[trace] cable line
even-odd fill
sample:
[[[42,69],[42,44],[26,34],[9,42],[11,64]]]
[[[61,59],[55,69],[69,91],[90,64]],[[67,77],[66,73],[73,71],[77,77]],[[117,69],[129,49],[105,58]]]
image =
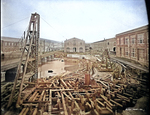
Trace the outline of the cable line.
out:
[[[61,34],[53,27],[46,21],[41,17],[42,20],[44,21],[52,28],[59,34],[64,38],[65,38],[62,34]],[[68,38],[66,38],[66,39],[67,39]]]
[[[23,19],[13,23],[6,26],[2,28],[2,29],[15,24],[20,22],[30,17],[27,17]]]

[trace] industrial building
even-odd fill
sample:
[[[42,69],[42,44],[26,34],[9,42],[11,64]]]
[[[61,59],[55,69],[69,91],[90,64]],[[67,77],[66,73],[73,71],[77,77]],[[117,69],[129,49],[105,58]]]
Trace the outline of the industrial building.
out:
[[[74,37],[75,38],[68,39],[64,41],[64,52],[85,52],[85,41]]]

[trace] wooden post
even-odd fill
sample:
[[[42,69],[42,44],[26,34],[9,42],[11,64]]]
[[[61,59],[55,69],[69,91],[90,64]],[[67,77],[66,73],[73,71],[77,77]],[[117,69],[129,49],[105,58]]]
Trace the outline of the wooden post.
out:
[[[65,115],[68,115],[65,103],[64,96],[62,92],[61,91],[62,101],[64,112]]]

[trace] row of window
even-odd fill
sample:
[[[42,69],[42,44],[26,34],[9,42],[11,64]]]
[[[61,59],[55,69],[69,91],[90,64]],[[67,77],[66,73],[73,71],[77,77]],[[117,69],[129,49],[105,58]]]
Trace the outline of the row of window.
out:
[[[73,43],[73,46],[76,46],[77,43]],[[72,44],[68,42],[67,45],[71,45]],[[80,41],[80,45],[83,45],[82,41],[81,43]]]
[[[116,42],[113,42],[114,47],[116,44]],[[108,46],[110,44],[112,44],[108,42]]]
[[[6,42],[3,44],[6,46],[18,46],[20,44],[18,43]]]
[[[138,55],[142,60],[144,57],[144,49],[138,49]],[[136,50],[134,49],[136,48],[132,48],[131,51],[131,57],[135,57]],[[128,56],[129,55],[128,51],[129,53],[129,48],[127,46],[125,49],[125,55]]]
[[[81,48],[80,46],[79,50],[83,50],[82,46]],[[67,50],[70,50],[69,46],[68,48],[67,46]],[[72,48],[75,49],[77,48]]]
[[[120,45],[125,45],[123,44],[128,45],[129,43],[129,39],[128,37],[125,37],[125,39],[123,38],[119,38],[121,39],[117,38],[117,44]],[[138,34],[137,37],[137,43],[140,44],[144,43],[144,34]],[[131,37],[130,40],[131,38],[131,44],[135,44],[136,42],[136,38],[135,37]]]

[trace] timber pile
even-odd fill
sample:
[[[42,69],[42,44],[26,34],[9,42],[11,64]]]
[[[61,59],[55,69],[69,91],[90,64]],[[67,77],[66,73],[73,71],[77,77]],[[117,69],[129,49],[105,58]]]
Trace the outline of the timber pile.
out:
[[[11,92],[13,86],[13,82],[9,82],[5,84],[6,85],[1,86],[1,108],[6,108],[6,107],[8,103],[8,102]],[[16,102],[17,100],[19,91],[17,90],[19,90],[20,82],[21,81],[19,81],[16,86],[15,95],[13,97],[13,102]],[[24,86],[26,85],[23,85],[23,89],[25,89],[27,86],[28,85]]]
[[[99,80],[91,80],[89,85],[85,85],[86,80],[82,77],[78,76],[78,74],[70,76],[68,76],[72,74],[67,75],[64,73],[63,75],[59,76],[49,79],[44,78],[38,79],[38,83],[35,87],[31,88],[28,88],[22,92],[25,94],[22,101],[22,105],[21,103],[23,109],[20,111],[20,115],[25,114],[32,114],[37,115],[35,114],[43,115],[41,114],[48,115],[48,114],[55,115],[53,114],[62,115],[83,115],[81,114],[92,115],[90,114],[98,115],[102,114],[102,115],[106,114],[113,115],[115,110],[122,109],[120,108],[124,109],[125,107],[132,106],[135,101],[142,96],[144,91],[140,86],[131,84],[126,84],[126,85],[119,82],[115,84]]]
[[[138,84],[140,83],[135,83],[135,84],[128,80],[124,78],[125,79],[117,80],[118,79],[110,80],[110,79],[113,75],[109,74],[111,75],[104,76],[103,80],[96,77],[92,79],[91,79],[89,71],[92,69],[94,64],[96,65],[96,63],[92,64],[91,62],[84,59],[76,63],[80,63],[81,69],[80,67],[77,71],[69,72],[64,73],[58,76],[55,76],[51,78],[39,78],[36,84],[31,82],[30,85],[34,85],[34,87],[28,87],[21,92],[25,95],[21,98],[20,102],[20,115],[24,114],[43,115],[84,115],[107,115],[113,115],[116,111],[125,109],[127,107],[132,106],[136,103],[137,99],[138,99],[144,95],[148,95],[149,90],[148,92],[144,87],[145,86]],[[3,97],[4,99],[4,94]]]

